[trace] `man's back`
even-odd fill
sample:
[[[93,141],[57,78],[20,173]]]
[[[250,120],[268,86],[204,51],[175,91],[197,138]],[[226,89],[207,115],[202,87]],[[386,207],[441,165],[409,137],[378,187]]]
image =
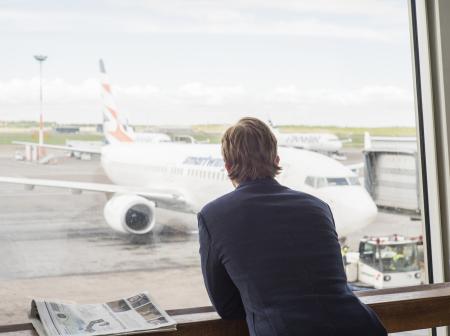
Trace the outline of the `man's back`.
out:
[[[206,285],[212,301],[220,315],[225,318],[246,318],[251,335],[266,336],[283,335],[386,335],[385,331],[373,312],[359,301],[348,288],[340,252],[340,248],[331,213],[327,204],[310,195],[291,190],[280,185],[272,177],[243,183],[234,191],[208,204],[199,214],[199,221],[202,267]]]

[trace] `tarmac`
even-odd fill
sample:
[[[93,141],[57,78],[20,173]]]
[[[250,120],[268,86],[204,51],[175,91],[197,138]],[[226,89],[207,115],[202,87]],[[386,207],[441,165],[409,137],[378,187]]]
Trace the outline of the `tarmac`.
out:
[[[0,286],[0,325],[26,322],[31,299],[36,297],[95,303],[131,295],[146,289],[164,309],[170,309],[210,305],[202,280],[198,250],[198,239],[195,215],[180,214],[173,211],[157,209],[157,227],[154,234],[140,241],[112,231],[104,221],[103,208],[107,200],[102,194],[89,192],[76,195],[67,190],[36,187],[32,192],[19,185],[0,184],[0,200],[2,207],[0,214]],[[0,146],[0,176],[30,177],[108,183],[98,159],[84,161],[60,156],[55,164],[44,165],[14,160],[15,146]],[[403,215],[380,212],[375,222],[366,228],[347,237],[347,243],[352,250],[356,250],[360,239],[366,235],[387,235],[395,233],[410,236],[422,235],[422,223]],[[362,157],[359,152],[352,151],[347,154],[349,165]]]

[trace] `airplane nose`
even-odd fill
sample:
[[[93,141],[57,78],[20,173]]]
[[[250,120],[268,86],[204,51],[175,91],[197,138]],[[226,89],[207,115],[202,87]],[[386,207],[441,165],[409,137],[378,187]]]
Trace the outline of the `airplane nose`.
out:
[[[335,192],[331,189],[328,202],[333,213],[338,234],[342,237],[347,235],[352,232],[357,231],[372,223],[374,221],[377,214],[377,207],[370,196],[364,188],[354,186],[356,187],[346,187],[346,191],[342,194],[342,189],[338,187],[333,187],[333,189],[341,189],[341,190]]]

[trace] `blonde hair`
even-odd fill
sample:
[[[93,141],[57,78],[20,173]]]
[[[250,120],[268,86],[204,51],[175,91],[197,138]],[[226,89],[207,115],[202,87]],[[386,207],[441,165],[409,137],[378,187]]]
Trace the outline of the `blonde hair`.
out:
[[[228,177],[238,183],[248,180],[252,180],[269,177],[273,178],[281,171],[281,167],[277,163],[277,140],[267,125],[258,119],[250,117],[246,117],[241,119],[234,125],[228,128],[224,134],[221,141],[222,145],[222,153],[225,163],[229,168]]]

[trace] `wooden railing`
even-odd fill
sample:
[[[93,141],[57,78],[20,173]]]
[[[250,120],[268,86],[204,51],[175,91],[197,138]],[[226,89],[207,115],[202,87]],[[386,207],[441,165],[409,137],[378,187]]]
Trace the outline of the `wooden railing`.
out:
[[[357,293],[361,300],[372,308],[377,314],[389,333],[429,328],[450,325],[450,282],[441,284],[427,285],[381,290],[366,291]],[[178,322],[177,331],[160,333],[152,333],[148,335],[155,336],[247,336],[248,332],[245,321],[237,320],[233,321],[220,319],[211,307],[200,307],[187,309],[171,310],[167,312]],[[30,323],[0,327],[3,336],[37,336]]]

